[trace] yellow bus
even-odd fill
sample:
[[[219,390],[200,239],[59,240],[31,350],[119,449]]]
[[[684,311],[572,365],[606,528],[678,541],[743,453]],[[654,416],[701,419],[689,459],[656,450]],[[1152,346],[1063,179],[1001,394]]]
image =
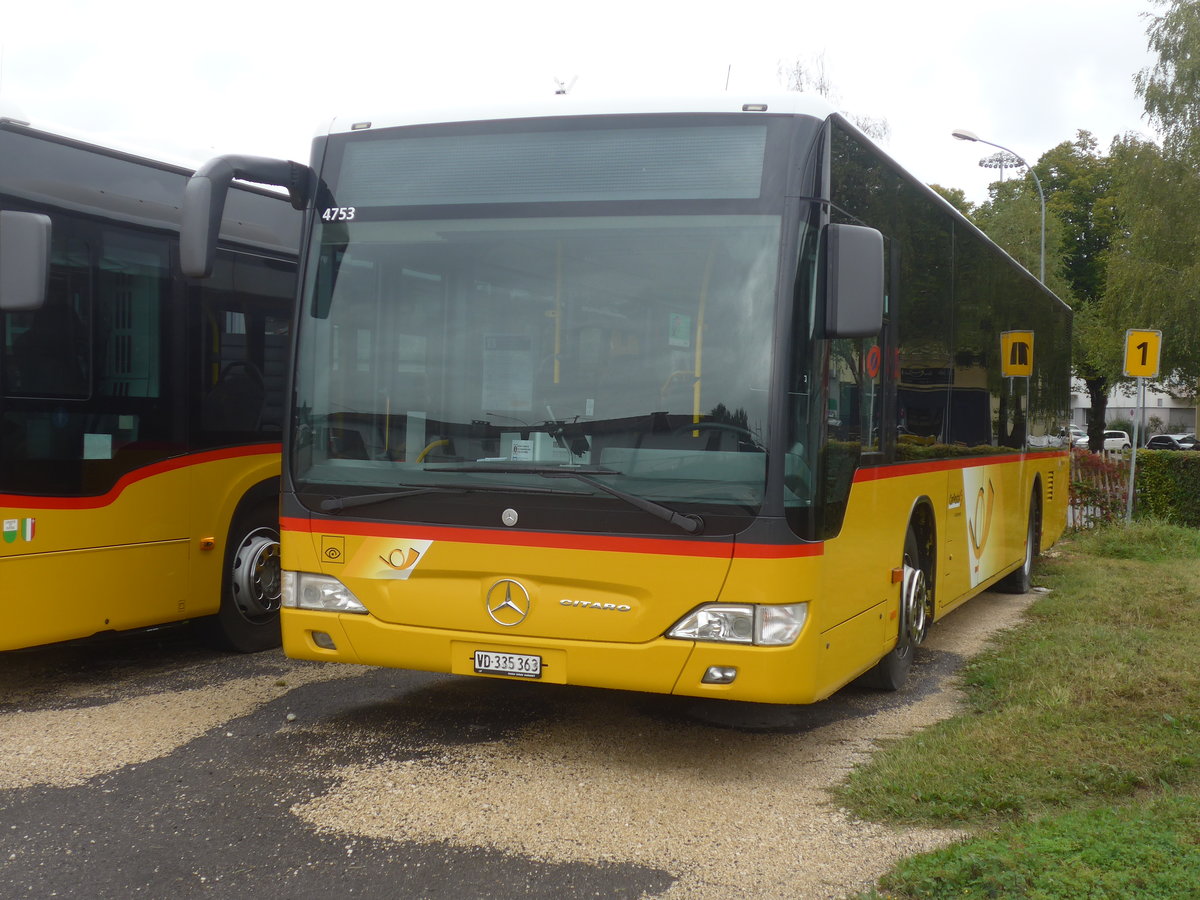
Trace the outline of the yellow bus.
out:
[[[6,650],[201,617],[210,631],[230,648],[246,651],[278,645],[279,557],[277,513],[284,387],[301,217],[281,196],[256,189],[234,190],[220,235],[216,275],[205,283],[184,279],[178,265],[178,230],[183,191],[191,171],[0,119],[0,562],[0,649]]]
[[[231,178],[286,185],[308,206],[297,317],[293,403],[282,479],[283,647],[291,657],[491,677],[775,703],[813,703],[862,675],[886,690],[900,688],[930,624],[986,588],[1027,589],[1033,558],[1064,531],[1067,503],[1067,450],[1056,437],[1068,411],[1070,310],[926,186],[915,181],[823,101],[800,95],[618,104],[564,97],[486,117],[465,113],[338,121],[314,143],[312,164],[217,158],[196,174],[187,196],[197,226],[183,235],[185,267],[200,276],[207,264],[206,226]]]

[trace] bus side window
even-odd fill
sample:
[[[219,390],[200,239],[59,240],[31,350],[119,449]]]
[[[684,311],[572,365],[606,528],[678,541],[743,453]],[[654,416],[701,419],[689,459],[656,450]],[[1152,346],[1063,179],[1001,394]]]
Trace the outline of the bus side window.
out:
[[[202,333],[199,420],[201,433],[216,435],[235,433],[261,433],[278,435],[282,430],[282,410],[290,325],[291,277],[283,265],[262,258],[220,256],[217,261],[213,278],[202,290]]]
[[[5,313],[6,357],[5,393],[14,397],[51,397],[83,400],[90,394],[92,355],[91,336],[92,290],[89,268],[91,246],[85,241],[73,237],[60,244],[56,241],[52,257],[48,295],[42,308],[33,312]]]

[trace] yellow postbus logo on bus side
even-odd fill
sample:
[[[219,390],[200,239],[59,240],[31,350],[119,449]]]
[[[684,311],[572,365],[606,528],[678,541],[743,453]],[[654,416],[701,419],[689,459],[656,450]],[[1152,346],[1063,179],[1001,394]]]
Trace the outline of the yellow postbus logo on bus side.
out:
[[[391,579],[408,580],[434,542],[427,540],[377,538],[365,540],[353,560],[346,575],[375,579]]]

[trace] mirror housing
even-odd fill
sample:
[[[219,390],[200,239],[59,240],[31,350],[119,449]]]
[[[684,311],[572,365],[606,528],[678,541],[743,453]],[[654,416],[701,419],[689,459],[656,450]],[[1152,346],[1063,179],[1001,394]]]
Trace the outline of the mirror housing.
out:
[[[0,211],[0,311],[11,312],[32,311],[44,306],[49,278],[51,219],[43,214],[14,211]]]
[[[228,190],[233,179],[287,188],[292,207],[303,211],[308,205],[315,179],[310,168],[300,163],[261,157],[229,155],[217,157],[207,162],[191,176],[185,188],[180,235],[181,270],[189,277],[206,278],[211,275]]]
[[[825,333],[828,338],[865,337],[878,334],[882,327],[884,303],[884,259],[882,234],[876,229],[857,225],[831,224],[826,227],[825,244]]]

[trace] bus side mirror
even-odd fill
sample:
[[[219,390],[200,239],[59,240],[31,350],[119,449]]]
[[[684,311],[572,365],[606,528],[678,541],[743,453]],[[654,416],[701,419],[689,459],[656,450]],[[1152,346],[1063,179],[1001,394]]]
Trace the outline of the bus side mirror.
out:
[[[0,311],[11,312],[39,310],[45,301],[49,276],[51,221],[47,215],[13,211],[0,211]]]
[[[878,334],[882,327],[884,300],[884,260],[882,235],[877,229],[845,224],[829,224],[826,233],[825,301],[825,331],[828,338],[864,337]]]
[[[292,206],[299,211],[307,208],[315,178],[310,167],[297,162],[258,157],[229,155],[212,158],[193,174],[186,185],[183,203],[180,236],[180,255],[181,269],[186,276],[205,279],[211,275],[227,194],[233,179],[287,188]]]

